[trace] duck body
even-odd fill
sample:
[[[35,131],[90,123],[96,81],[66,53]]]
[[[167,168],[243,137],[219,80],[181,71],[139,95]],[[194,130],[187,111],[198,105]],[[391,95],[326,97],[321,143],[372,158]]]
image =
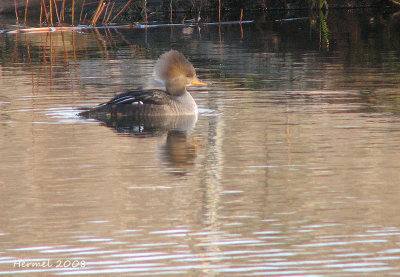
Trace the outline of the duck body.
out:
[[[179,52],[175,50],[171,50],[161,55],[157,61],[154,70],[153,75],[155,79],[163,83],[166,89],[165,91],[157,89],[147,90],[130,90],[116,96],[109,101],[98,106],[80,113],[79,116],[90,118],[100,119],[106,117],[119,117],[123,116],[140,118],[151,117],[161,117],[169,115],[190,115],[197,114],[197,105],[190,93],[185,88],[193,85],[199,86],[208,85],[197,79],[195,70],[192,64]]]
[[[171,95],[162,90],[155,89],[153,90],[137,90],[127,91],[96,107],[80,113],[80,116],[88,118],[97,118],[107,116],[117,116],[138,117],[156,117],[170,115],[190,115],[197,114],[197,105],[190,93],[186,92],[180,95]]]

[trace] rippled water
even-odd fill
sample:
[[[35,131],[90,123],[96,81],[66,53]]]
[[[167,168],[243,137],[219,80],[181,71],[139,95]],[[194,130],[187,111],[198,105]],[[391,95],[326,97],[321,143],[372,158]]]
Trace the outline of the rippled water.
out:
[[[161,27],[145,29],[106,29],[44,34],[2,35],[0,79],[0,275],[38,276],[104,274],[136,275],[237,276],[253,275],[270,276],[321,276],[398,275],[400,271],[400,220],[398,200],[400,196],[400,142],[399,31],[368,14],[360,15],[341,11],[328,17],[329,41],[324,40],[317,19],[284,21],[269,18],[248,24]],[[213,84],[208,88],[191,90],[200,110],[198,119],[183,125],[186,133],[132,126],[127,122],[97,122],[76,117],[80,107],[93,106],[128,88],[149,88],[159,85],[152,80],[152,68],[158,56],[170,47],[182,51],[194,63],[200,78]]]

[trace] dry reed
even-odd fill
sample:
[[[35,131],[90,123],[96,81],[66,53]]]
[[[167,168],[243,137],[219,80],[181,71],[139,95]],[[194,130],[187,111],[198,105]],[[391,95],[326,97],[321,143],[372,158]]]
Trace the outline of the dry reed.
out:
[[[15,12],[18,26],[20,23],[18,11],[17,1],[15,0],[14,0]]]
[[[133,0],[124,0],[126,1],[122,8],[116,13],[116,0],[100,0],[97,2],[89,3],[85,0],[82,1],[81,9],[79,17],[79,22],[76,22],[75,18],[76,6],[76,0],[72,0],[70,5],[71,11],[71,25],[75,27],[75,24],[83,24],[88,22],[92,25],[102,24],[103,25],[112,23],[132,4]],[[58,23],[59,25],[65,23],[65,15],[67,7],[67,0],[62,0],[61,6],[59,7],[56,0],[48,0],[41,0],[40,13],[40,27],[45,22],[47,26],[53,26]],[[85,6],[91,5],[93,4],[97,5],[90,19],[86,21],[86,19],[88,12],[85,13],[85,17],[83,19],[82,17],[84,13]],[[145,22],[148,23],[147,6],[147,0],[136,0],[139,1],[143,1],[143,9]],[[29,4],[30,0],[26,0],[24,19],[24,25],[27,25],[27,17],[29,9]],[[18,25],[20,24],[20,20],[18,10],[17,0],[14,0],[15,9],[15,13]],[[221,24],[221,18],[222,0],[218,0],[218,20]],[[173,0],[169,0],[170,8],[170,22],[173,23]],[[243,8],[240,12],[240,23],[243,19]],[[55,16],[57,21],[55,23]]]
[[[42,27],[43,12],[43,7],[41,4],[40,15],[40,27]]]
[[[26,25],[27,21],[27,17],[29,4],[29,0],[26,0],[25,12],[24,17],[24,25]]]
[[[221,22],[221,0],[218,0],[218,14],[219,22]]]
[[[99,19],[105,8],[104,0],[100,0],[100,1],[96,10],[92,18],[91,23],[92,25],[96,25]]]
[[[148,21],[147,10],[147,0],[144,0],[144,9],[145,19],[146,25]]]
[[[123,13],[128,7],[132,2],[134,0],[129,0],[124,6],[111,21],[108,22],[111,23]]]
[[[50,19],[50,23],[53,27],[53,9],[52,0],[49,0],[49,7]]]
[[[61,20],[60,15],[58,11],[58,7],[56,1],[57,0],[52,0],[54,1],[54,5],[57,19],[59,24],[62,24],[62,18]]]
[[[170,0],[170,22],[172,25],[173,21],[173,11],[172,0]]]
[[[106,5],[103,18],[102,23],[104,26],[105,22],[107,15],[110,4],[110,0],[108,0],[108,3]]]
[[[63,0],[62,7],[61,17],[63,22],[65,21],[65,6],[66,0]]]
[[[75,0],[72,0],[72,14],[71,25],[74,26],[74,25],[75,21],[74,23],[75,13]]]
[[[82,22],[82,17],[83,13],[86,0],[83,0],[82,4],[81,9],[79,20],[79,24],[83,23]]]
[[[45,0],[42,0],[42,5],[44,13],[46,17],[46,21],[48,25],[49,22],[49,15],[47,11]]]
[[[112,5],[112,6],[106,19],[105,23],[109,23],[110,22],[110,18],[114,9],[115,5],[115,1]]]

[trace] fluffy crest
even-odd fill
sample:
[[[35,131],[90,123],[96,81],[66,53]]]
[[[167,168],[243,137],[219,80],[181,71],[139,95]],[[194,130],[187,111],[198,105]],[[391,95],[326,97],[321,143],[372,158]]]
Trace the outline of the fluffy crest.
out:
[[[155,65],[153,75],[157,80],[164,82],[168,80],[171,80],[175,78],[180,76],[184,76],[188,78],[194,78],[196,75],[195,70],[192,64],[187,60],[183,54],[175,50],[171,50],[166,52],[160,56]]]

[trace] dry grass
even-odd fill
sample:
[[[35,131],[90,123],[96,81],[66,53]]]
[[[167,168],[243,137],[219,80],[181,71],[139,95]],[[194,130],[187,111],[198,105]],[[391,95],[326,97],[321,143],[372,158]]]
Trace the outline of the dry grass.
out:
[[[62,2],[54,0],[42,0],[40,10],[40,26],[55,26],[69,23],[73,26],[78,25],[106,25],[115,21],[129,6],[134,0],[126,0],[126,3],[117,12],[116,8],[117,6],[115,0],[103,0],[93,3],[88,3],[84,0],[79,8],[74,0],[71,1],[71,22],[66,22],[65,18],[68,1],[64,0]],[[29,11],[29,0],[26,0],[24,18],[24,25],[26,25]],[[17,3],[15,1],[15,13],[18,25],[20,23],[20,18],[17,7]],[[76,21],[76,15],[80,7],[79,21]],[[91,14],[88,19],[88,13]],[[93,5],[98,5],[93,8]]]

